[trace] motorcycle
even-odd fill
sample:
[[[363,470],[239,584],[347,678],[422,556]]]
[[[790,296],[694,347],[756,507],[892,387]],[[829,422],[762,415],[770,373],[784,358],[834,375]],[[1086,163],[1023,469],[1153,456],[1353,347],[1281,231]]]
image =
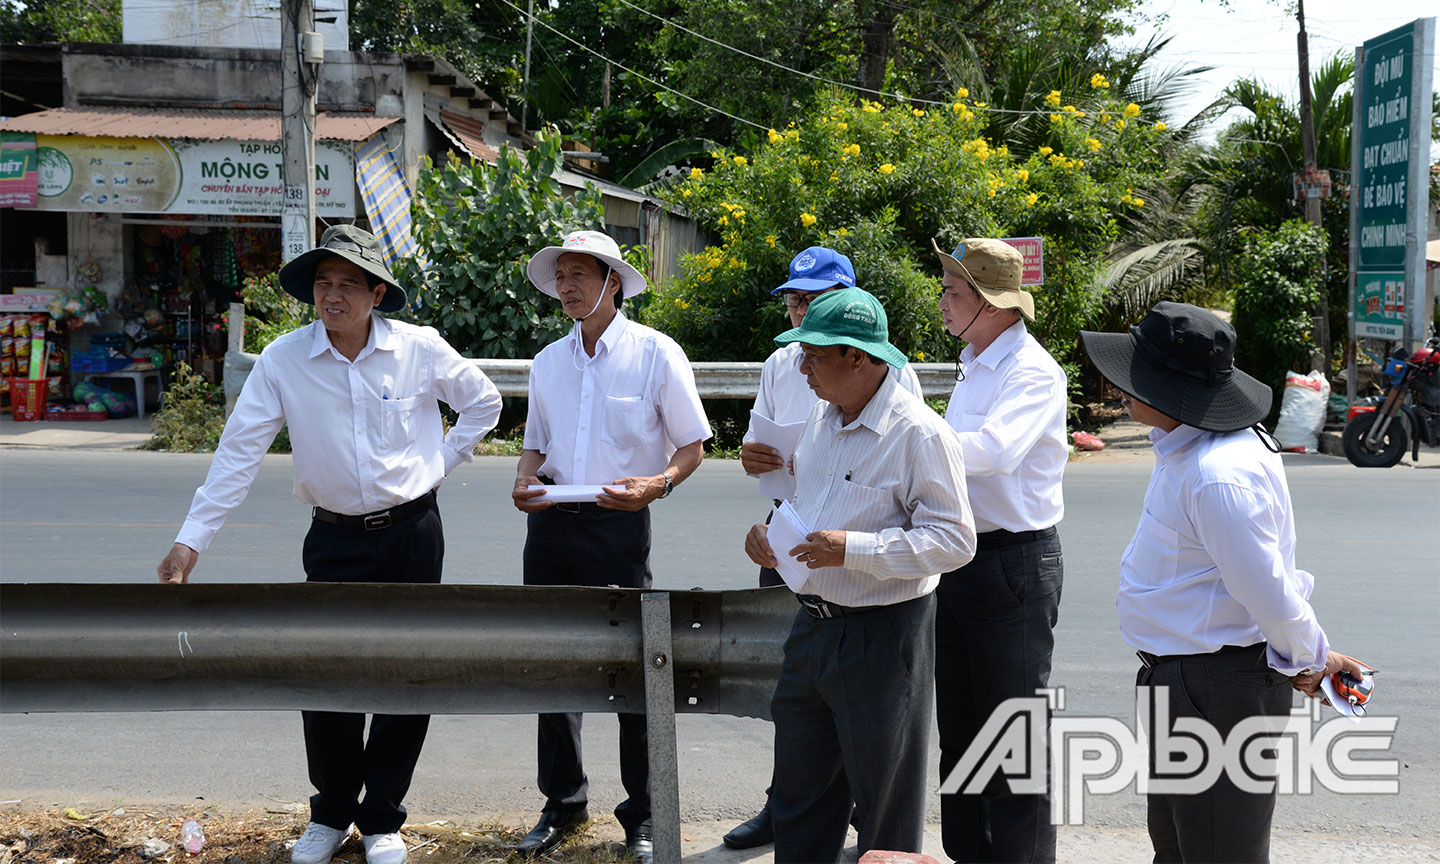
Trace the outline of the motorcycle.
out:
[[[1342,437],[1343,450],[1349,462],[1360,467],[1389,467],[1398,463],[1408,448],[1412,450],[1412,459],[1417,459],[1420,443],[1436,447],[1440,442],[1440,338],[1433,337],[1407,359],[1405,349],[1397,348],[1383,363],[1382,377],[1389,383],[1379,405],[1353,407]]]

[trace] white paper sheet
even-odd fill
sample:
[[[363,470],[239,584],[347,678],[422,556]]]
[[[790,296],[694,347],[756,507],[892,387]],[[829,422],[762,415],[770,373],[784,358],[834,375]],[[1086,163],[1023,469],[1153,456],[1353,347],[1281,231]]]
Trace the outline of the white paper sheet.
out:
[[[778,424],[751,409],[751,428],[754,433],[756,442],[776,449],[787,464],[791,461],[806,423]],[[759,493],[770,500],[790,500],[796,492],[796,480],[787,467],[759,475]]]
[[[1358,721],[1361,715],[1345,698],[1341,697],[1333,681],[1333,675],[1326,674],[1321,681],[1321,691],[1328,699],[1332,707],[1342,716],[1348,717]]]
[[[805,541],[811,531],[789,501],[783,501],[773,512],[767,532],[767,539],[778,561],[777,571],[790,589],[798,593],[811,572],[807,565],[786,554],[790,549]]]
[[[545,490],[546,494],[538,500],[562,503],[594,503],[602,492],[604,487],[599,485],[529,485],[528,489],[533,490],[538,489]]]

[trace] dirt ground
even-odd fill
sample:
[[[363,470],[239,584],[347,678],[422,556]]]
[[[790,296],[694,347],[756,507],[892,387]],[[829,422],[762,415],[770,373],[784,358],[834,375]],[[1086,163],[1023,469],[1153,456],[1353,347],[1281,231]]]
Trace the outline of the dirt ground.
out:
[[[0,864],[122,864],[190,862],[208,864],[289,864],[291,847],[306,826],[306,817],[290,808],[249,812],[237,815],[208,812],[202,805],[161,812],[121,807],[101,812],[82,812],[75,809],[0,813]],[[443,822],[406,825],[401,832],[412,862],[427,864],[479,864],[506,861],[524,831],[496,825],[472,827]],[[624,860],[624,848],[601,825],[594,823],[546,857],[565,864],[610,864]],[[193,856],[184,850],[180,835],[182,821],[189,816],[198,819],[205,833],[203,850]],[[334,859],[337,864],[364,864],[364,848],[354,831]]]

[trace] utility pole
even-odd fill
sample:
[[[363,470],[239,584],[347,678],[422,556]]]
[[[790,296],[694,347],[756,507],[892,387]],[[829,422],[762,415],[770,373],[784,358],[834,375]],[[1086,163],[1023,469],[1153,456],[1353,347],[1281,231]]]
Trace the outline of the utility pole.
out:
[[[1316,177],[1316,153],[1311,82],[1308,55],[1308,42],[1304,14],[1304,0],[1298,0],[1297,13],[1299,28],[1297,37],[1300,93],[1300,115],[1304,178],[1301,186],[1307,222],[1322,230],[1321,201],[1317,190],[1312,190],[1312,182]],[[1312,333],[1318,350],[1312,360],[1312,368],[1317,368],[1328,376],[1331,366],[1330,348],[1327,262],[1322,256],[1320,297],[1314,308]]]
[[[522,91],[523,96],[522,111],[522,134],[528,127],[528,108],[530,77],[531,53],[534,17],[534,0],[530,0],[526,23],[526,45],[524,65],[524,75]]]
[[[314,31],[314,9],[312,0],[282,0],[281,54],[282,72],[282,154],[284,194],[282,201],[282,261],[288,262],[314,247],[315,204],[314,197],[314,164],[315,97],[319,65],[323,58],[323,47],[319,34]]]

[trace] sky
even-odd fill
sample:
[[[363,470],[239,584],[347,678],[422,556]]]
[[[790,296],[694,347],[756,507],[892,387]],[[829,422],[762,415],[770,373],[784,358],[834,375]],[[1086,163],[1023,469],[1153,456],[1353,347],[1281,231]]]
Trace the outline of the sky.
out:
[[[1297,23],[1293,11],[1294,0],[1231,0],[1228,8],[1216,0],[1146,0],[1141,13],[1152,21],[1139,24],[1132,41],[1142,45],[1158,31],[1175,37],[1157,59],[1162,65],[1208,65],[1218,67],[1202,76],[1192,96],[1179,102],[1176,120],[1182,122],[1215,99],[1235,79],[1252,76],[1260,78],[1271,89],[1298,101]],[[1432,0],[1305,0],[1305,10],[1312,72],[1320,62],[1340,51],[1351,57],[1355,47],[1367,40],[1418,18],[1440,16],[1440,4]],[[1211,128],[1205,137],[1210,140],[1229,121],[1224,119]],[[1436,63],[1435,84],[1440,88],[1440,63]],[[1432,147],[1432,160],[1440,155],[1440,147]],[[1158,16],[1168,16],[1161,24],[1151,23]]]

